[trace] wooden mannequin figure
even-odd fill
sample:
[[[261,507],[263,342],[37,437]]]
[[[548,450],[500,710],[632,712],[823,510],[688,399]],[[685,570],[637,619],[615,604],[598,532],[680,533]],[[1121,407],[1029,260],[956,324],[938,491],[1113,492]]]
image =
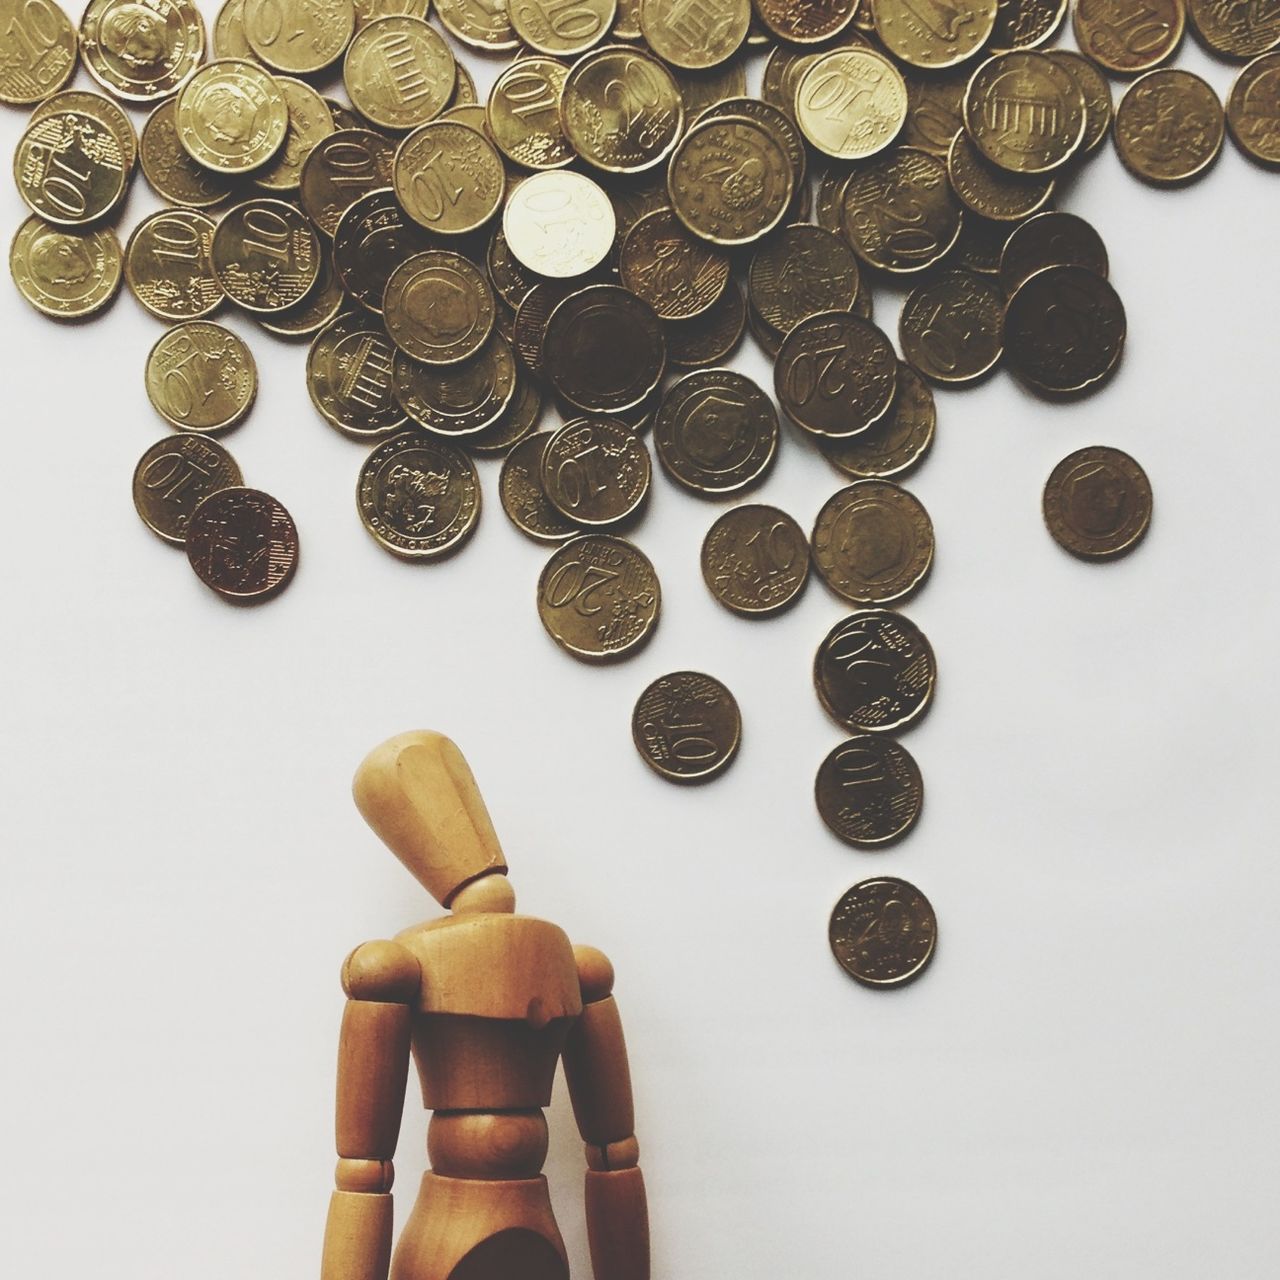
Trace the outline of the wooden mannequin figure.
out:
[[[355,774],[355,802],[372,828],[451,915],[357,948],[344,964],[342,980],[347,997],[339,1048],[336,1133],[338,1162],[324,1240],[322,1280],[393,1280],[567,1280],[568,1264],[541,1170],[548,1147],[546,1118],[557,1060],[563,1057],[575,1117],[586,1147],[586,1215],[595,1280],[649,1280],[648,1222],[623,1033],[613,996],[611,964],[590,947],[573,947],[558,926],[516,914],[505,859],[471,772],[455,744],[437,733],[419,732],[397,736],[371,752]],[[427,1141],[430,1166],[392,1259],[392,1162],[398,1138],[411,1053],[431,1117]]]

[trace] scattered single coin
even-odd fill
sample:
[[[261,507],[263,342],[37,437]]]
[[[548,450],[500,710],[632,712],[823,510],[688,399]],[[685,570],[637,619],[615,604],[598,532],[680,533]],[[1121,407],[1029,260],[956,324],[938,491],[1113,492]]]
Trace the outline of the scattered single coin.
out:
[[[145,380],[148,397],[158,413],[177,430],[199,432],[222,432],[240,423],[251,408],[257,392],[257,369],[249,348],[234,332],[209,321],[190,320],[167,331],[154,345],[146,361]]]
[[[1131,551],[1145,535],[1152,516],[1152,492],[1146,473],[1131,456],[1115,448],[1100,446],[1078,450],[1057,464],[1044,489],[1043,506],[1045,522],[1054,540],[1074,555],[1087,560],[1114,559]]]
[[[815,784],[816,807],[825,825],[840,839],[857,848],[880,849],[898,840],[914,826],[923,806],[923,782],[917,762],[903,746],[888,736],[863,734],[846,740],[831,751],[819,767]]]
[[[1158,185],[1182,184],[1204,173],[1220,153],[1225,131],[1225,113],[1214,89],[1200,77],[1180,69],[1163,68],[1146,73],[1129,86],[1115,113],[1114,131],[1117,154],[1131,173],[1143,180]]]
[[[900,362],[897,371],[897,391],[890,411],[882,420],[867,431],[846,439],[818,439],[819,449],[835,468],[853,479],[887,478],[900,475],[919,463],[932,444],[936,425],[936,410],[933,393],[911,366]]]
[[[278,200],[255,197],[234,207],[223,216],[213,235],[211,259],[214,274],[230,301],[250,312],[269,313],[286,310],[308,295],[320,275],[320,240],[313,226],[296,205]]]
[[[908,882],[894,877],[879,877],[861,882],[846,892],[833,909],[829,925],[829,940],[832,952],[842,969],[861,984],[875,988],[901,987],[920,976],[933,958],[937,940],[937,921],[932,906],[922,893]]]
[[[216,223],[202,211],[169,208],[151,215],[138,224],[125,247],[124,274],[131,292],[142,306],[157,318],[174,321],[200,318],[211,314],[222,304],[226,295],[213,269],[212,252]]]
[[[635,704],[631,720],[633,742],[642,759],[664,780],[679,783],[702,783],[721,775],[735,759],[741,740],[741,714],[735,697],[722,682],[701,672],[679,671],[659,677],[646,687]]]
[[[651,463],[647,447],[621,422],[604,416],[575,419],[556,430],[546,445],[541,462],[541,483],[551,505],[568,519],[585,528],[605,528],[619,524],[634,514],[647,498],[651,481]]]
[[[123,255],[116,234],[109,228],[85,230],[52,226],[33,214],[22,223],[11,244],[9,260],[11,273],[18,290],[29,304],[50,317],[62,320],[81,320],[97,314],[112,303],[123,280]]]
[[[203,498],[222,489],[241,486],[243,481],[239,467],[224,447],[210,438],[184,433],[163,438],[145,452],[135,468],[132,485],[133,501],[140,518],[155,534],[172,545],[185,546],[188,525],[193,512]]]
[[[944,387],[967,385],[983,378],[995,368],[1003,352],[1004,292],[996,280],[964,270],[946,270],[915,288],[904,302],[899,322],[899,343],[905,359],[922,376]]]
[[[263,602],[281,592],[293,578],[298,563],[299,545],[297,530],[291,515],[278,501],[266,493],[253,488],[231,487],[208,494],[196,507],[187,525],[186,548],[189,562],[199,578],[225,601],[244,604]]]
[[[810,557],[806,535],[794,519],[777,508],[761,504],[745,504],[725,512],[711,526],[701,548],[702,577],[714,598],[723,606],[742,617],[755,619],[775,616],[797,602],[808,580]]]

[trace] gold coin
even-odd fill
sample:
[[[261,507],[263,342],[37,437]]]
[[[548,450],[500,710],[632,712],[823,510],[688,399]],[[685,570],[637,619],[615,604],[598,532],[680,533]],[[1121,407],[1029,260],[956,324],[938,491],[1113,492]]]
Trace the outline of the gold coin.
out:
[[[702,543],[700,559],[702,577],[712,595],[721,605],[743,618],[761,619],[781,613],[797,601],[808,579],[810,559],[808,543],[802,530],[793,518],[777,508],[761,504],[743,504],[724,513],[712,525]]]
[[[741,740],[741,714],[733,694],[719,680],[700,672],[678,671],[655,679],[641,694],[632,713],[632,740],[642,758],[658,775],[671,782],[684,784],[703,783],[720,775],[735,759]]]
[[[619,243],[640,218],[657,209],[670,207],[664,175],[643,174],[636,178],[617,180],[609,183],[608,196],[614,209]]]
[[[169,436],[150,447],[139,460],[133,475],[132,490],[135,509],[148,528],[171,545],[185,546],[187,528],[194,510],[205,497],[224,488],[241,486],[244,480],[233,457],[215,440],[185,433],[177,436]]]
[[[340,57],[355,32],[355,12],[352,0],[245,0],[243,30],[248,43],[260,60],[275,71],[296,75],[314,74],[329,66]]]
[[[730,276],[730,260],[690,234],[670,210],[658,210],[637,222],[623,242],[618,259],[618,270],[623,285],[652,306],[659,318],[665,320],[688,319],[706,312],[724,292]]]
[[[542,456],[541,481],[548,500],[564,517],[588,529],[614,527],[630,518],[647,500],[651,481],[651,462],[647,448],[621,421],[601,416],[575,419],[554,432]]]
[[[1006,241],[1000,259],[999,274],[1002,287],[1010,297],[1025,279],[1045,267],[1061,265],[1077,265],[1105,278],[1108,272],[1108,257],[1104,244],[1094,228],[1078,216],[1060,211],[1045,211],[1015,228]]]
[[[76,111],[89,116],[104,126],[113,134],[121,149],[127,181],[138,161],[139,139],[130,119],[117,103],[100,93],[74,90],[64,90],[49,97],[32,111],[28,124],[32,125],[48,116],[66,110]]]
[[[511,346],[495,331],[476,354],[461,362],[446,366],[425,365],[397,350],[393,359],[392,386],[393,395],[403,411],[421,427],[437,435],[453,438],[479,434],[496,423],[512,402],[516,387],[516,366]]]
[[[172,94],[187,82],[204,58],[205,30],[198,8],[189,0],[91,0],[80,22],[80,52],[89,74],[118,99],[146,104]]]
[[[813,220],[819,227],[836,235],[843,235],[842,217],[844,193],[850,174],[845,168],[825,168],[820,172]]]
[[[1075,154],[1083,141],[1086,118],[1085,100],[1081,87],[1070,71],[1041,52],[1013,51],[989,58],[973,73],[964,102],[965,127],[980,152],[996,166],[1020,174],[1042,174],[1059,167]]]
[[[1249,63],[1240,73],[1231,90],[1226,107],[1227,124],[1238,147],[1250,158],[1268,166],[1280,166],[1280,53],[1263,55]]]
[[[989,42],[992,52],[1038,47],[1055,34],[1063,22],[1067,8],[1067,0],[999,0],[996,22]]]
[[[397,151],[393,168],[393,187],[407,215],[424,228],[437,234],[456,235],[478,230],[493,217],[501,205],[505,190],[505,170],[496,148],[486,137],[461,123],[438,121],[421,126],[402,141]]]
[[[333,117],[325,100],[311,87],[300,80],[282,76],[275,79],[287,105],[288,121],[284,142],[272,161],[253,175],[254,186],[272,192],[290,193],[300,190],[302,167],[317,143],[336,132]]]
[[[887,148],[899,134],[907,116],[907,89],[901,74],[884,56],[869,48],[856,47],[835,49],[814,60],[802,74],[796,89],[794,110],[799,127],[812,145],[825,154],[840,160],[863,160]]]
[[[568,295],[569,287],[562,282],[541,282],[530,290],[517,308],[513,328],[513,345],[527,371],[539,380],[545,380],[543,365],[543,341],[547,324],[554,309]]]
[[[639,16],[640,0],[619,0],[617,13],[612,28],[612,34],[615,39],[625,41],[640,41],[642,37]]]
[[[669,365],[682,368],[701,368],[721,364],[730,357],[741,341],[746,325],[746,305],[741,291],[731,277],[724,291],[712,307],[693,319],[666,323],[664,329]]]
[[[12,167],[19,193],[30,209],[47,221],[64,226],[84,226],[110,212],[122,197],[129,171],[119,140],[109,127],[89,114],[76,110],[59,110],[29,124],[19,142]]]
[[[283,145],[289,122],[288,106],[282,90],[272,76],[256,63],[230,59],[213,62],[197,71],[178,96],[176,121],[180,143],[197,163],[218,173],[242,174],[265,165]]]
[[[717,66],[733,56],[744,42],[751,20],[752,12],[749,0],[639,0],[639,23],[643,37],[653,51],[669,65],[690,70],[698,70]]]
[[[503,215],[504,240],[516,262],[539,276],[567,280],[585,275],[607,260],[615,239],[616,221],[613,205],[600,187],[591,179],[573,172],[548,171],[526,178],[509,197]]]
[[[252,405],[257,393],[257,369],[250,350],[236,334],[216,323],[200,320],[186,322],[169,330],[156,342],[147,358],[145,372],[146,391],[155,410],[178,430],[202,433],[226,431],[241,422]]]
[[[377,318],[362,311],[338,316],[314,338],[308,355],[306,379],[311,402],[326,421],[343,433],[357,439],[376,439],[402,428],[407,418],[392,394],[394,348]]]
[[[1057,465],[1047,481],[1043,497],[1044,519],[1051,535],[1065,550],[1085,560],[1110,560],[1131,552],[1148,530],[1152,513],[1152,492],[1146,473],[1131,456],[1115,448],[1098,446],[1077,450]]]
[[[213,272],[230,300],[248,311],[267,313],[284,311],[305,297],[317,281],[320,270],[320,240],[314,228],[297,207],[284,201],[256,198],[235,206],[224,215],[214,234],[212,250]]]
[[[1074,32],[1081,51],[1090,59],[1105,69],[1120,74],[1131,74],[1152,69],[1173,55],[1183,36],[1186,14],[1185,0],[1076,0],[1073,10]]]
[[[815,799],[819,815],[830,831],[849,845],[865,849],[881,849],[901,838],[917,822],[923,803],[923,784],[919,768],[909,752],[897,742],[884,736],[860,735],[841,743],[829,753],[820,767],[815,782]]]
[[[799,223],[784,228],[757,251],[748,270],[748,287],[751,304],[759,318],[778,335],[779,340],[800,322],[815,312],[852,310],[861,288],[856,256],[843,239],[814,225]]]
[[[246,0],[225,0],[215,19],[212,34],[214,59],[230,58],[244,60],[255,60],[257,56],[250,45],[244,30]]]
[[[947,159],[947,168],[952,190],[964,208],[980,216],[996,221],[1019,222],[1042,209],[1051,200],[1056,182],[1052,175],[1019,175],[996,167],[982,156],[964,131],[960,129],[954,137]]]
[[[575,56],[598,44],[608,33],[617,11],[617,0],[508,0],[507,7],[509,20],[516,36],[532,49],[543,54],[565,57]]]
[[[346,300],[341,284],[332,265],[332,249],[322,244],[320,254],[320,272],[316,284],[304,298],[285,310],[256,316],[257,321],[262,328],[273,335],[284,338],[312,337],[335,319],[343,309]]]
[[[1204,173],[1220,153],[1225,131],[1224,109],[1213,88],[1198,76],[1183,70],[1165,68],[1146,73],[1129,86],[1116,111],[1114,130],[1116,150],[1123,164],[1136,176],[1157,186],[1184,183]]]
[[[511,25],[509,17],[509,0],[436,0],[436,12],[446,30],[463,43],[486,53],[504,52],[518,48],[520,42]]]
[[[404,353],[424,363],[440,365],[457,363],[475,354],[492,332],[495,315],[495,300],[487,279],[472,262],[458,254],[441,250],[429,250],[406,259],[390,274],[384,294],[383,313],[388,334]]]
[[[609,46],[584,55],[572,66],[562,91],[560,108],[563,131],[579,155],[591,166],[612,173],[639,173],[669,158],[679,139],[684,119],[683,102],[675,79],[658,60],[640,51],[623,46]]]
[[[516,386],[511,402],[495,422],[483,431],[467,437],[462,442],[469,453],[483,457],[506,455],[523,440],[537,431],[542,411],[542,395],[534,380],[516,367]]]
[[[1010,233],[1010,224],[987,219],[968,211],[964,217],[960,234],[951,252],[949,265],[962,268],[983,275],[998,276],[1001,251]]]
[[[465,106],[473,106],[480,105],[478,93],[474,79],[465,65],[457,62],[456,69],[456,79],[454,93],[450,103],[450,110],[456,111]]]
[[[729,99],[742,99],[746,94],[746,74],[742,56],[735,56],[717,66],[701,71],[680,70],[673,72],[680,91],[686,120],[695,120],[706,111]]]
[[[859,8],[859,0],[756,0],[756,13],[765,28],[780,39],[792,44],[815,44],[824,42],[840,33],[852,23]]]
[[[936,425],[936,412],[933,395],[928,386],[909,365],[899,362],[897,372],[897,391],[890,412],[878,423],[865,432],[843,440],[821,439],[817,441],[821,451],[837,470],[854,479],[887,478],[900,475],[915,466],[926,454],[932,443]]]
[[[747,491],[763,482],[775,460],[779,441],[778,415],[772,401],[749,377],[732,370],[716,369],[687,374],[667,390],[654,423],[654,444],[665,473],[682,488],[699,496],[716,498]]]
[[[1082,91],[1086,110],[1085,129],[1080,151],[1083,156],[1094,152],[1105,140],[1111,128],[1113,112],[1110,83],[1097,65],[1073,50],[1052,49],[1046,51],[1046,55],[1070,72]]]
[[[908,618],[897,612],[880,608],[856,611],[835,625],[823,640],[815,656],[814,673],[815,690],[824,709],[839,725],[856,733],[884,733],[904,730],[919,721],[930,705],[936,686],[936,659],[927,638]]]
[[[375,447],[361,467],[357,489],[357,505],[362,524],[379,544],[397,556],[412,560],[439,560],[459,550],[475,530],[481,508],[481,490],[474,465],[466,455],[450,444],[409,429],[394,436]]]
[[[376,127],[404,133],[435,118],[448,106],[453,96],[457,79],[457,64],[452,51],[436,30],[418,18],[392,16],[374,20],[359,30],[347,48],[343,69],[343,81],[356,110]]]
[[[828,928],[829,944],[837,961],[844,971],[864,986],[875,988],[901,987],[917,978],[928,966],[936,949],[937,921],[931,904],[915,886],[894,877],[880,877],[862,882],[847,891],[833,909]]]
[[[347,291],[365,307],[380,314],[387,283],[396,267],[407,258],[431,247],[426,233],[405,216],[392,191],[384,189],[370,192],[356,200],[342,216],[334,234],[334,266]]]
[[[922,271],[940,260],[955,245],[962,223],[961,210],[952,192],[945,164],[935,156],[913,148],[899,147],[854,172],[843,189],[842,221],[845,237],[859,256],[870,265],[898,275]],[[910,234],[902,234],[903,226],[910,228]]]
[[[501,300],[514,311],[536,284],[536,279],[512,254],[502,226],[495,226],[491,236],[486,254],[486,265],[491,283]]]
[[[101,312],[114,300],[122,280],[122,252],[115,233],[109,228],[81,231],[53,226],[32,215],[21,225],[11,245],[9,259],[11,274],[20,293],[34,308],[55,319],[83,319]]]
[[[570,655],[585,661],[620,660],[638,651],[650,637],[659,618],[661,595],[657,576],[649,559],[630,542],[608,534],[586,534],[569,540],[554,553],[540,575],[537,591],[538,612],[544,627],[555,642]]]
[[[1240,5],[1227,0],[1186,0],[1187,12],[1195,31],[1210,50],[1223,57],[1244,60],[1272,51],[1280,44],[1280,9],[1273,4]]]
[[[210,314],[221,305],[226,295],[213,270],[212,251],[216,224],[206,214],[193,210],[174,209],[161,211],[143,220],[130,237],[125,249],[124,272],[129,288],[143,308],[158,318],[173,321],[201,318]]]
[[[324,99],[332,115],[336,129],[341,130],[366,130],[366,123],[350,106],[331,96]]]
[[[179,140],[176,121],[177,103],[171,97],[155,108],[143,128],[139,146],[142,171],[152,188],[169,203],[183,207],[198,209],[212,208],[228,198],[232,188],[228,179],[205,168],[194,161]]]
[[[931,521],[922,504],[910,493],[886,479],[859,480],[834,494],[819,511],[811,538],[812,560],[823,580],[840,598],[862,605],[898,603],[908,598],[922,585],[933,563],[934,539]]]
[[[610,285],[596,285],[581,289],[556,305],[548,320],[542,345],[542,362],[548,379],[568,403],[586,413],[618,413],[639,407],[659,385],[665,366],[665,341],[660,322],[649,305],[625,289]]]
[[[877,33],[888,52],[910,66],[928,70],[953,67],[967,60],[985,45],[995,29],[997,16],[997,0],[939,0],[932,5],[927,19],[923,19],[919,10],[908,0],[875,0],[875,24]]]
[[[395,148],[393,143],[372,131],[343,129],[321,140],[304,160],[300,177],[300,202],[311,221],[327,235],[333,237],[343,215],[360,197],[391,186]]]
[[[578,527],[556,510],[547,497],[541,481],[542,456],[552,435],[546,432],[537,432],[518,443],[507,455],[503,462],[499,478],[499,495],[505,513],[519,531],[535,541],[546,543],[561,543],[578,533]]]
[[[299,550],[297,529],[288,511],[275,499],[262,491],[241,487],[231,487],[213,492],[204,497],[191,515],[187,530],[186,549],[189,563],[200,580],[223,599],[231,603],[248,604],[261,603],[283,591],[296,572]]]
[[[758,241],[782,221],[792,198],[794,180],[790,161],[783,145],[771,131],[756,121],[744,118],[704,118],[685,135],[674,153],[668,173],[668,190],[675,215],[695,235],[726,248]]]
[[[5,54],[0,60],[0,101],[12,105],[29,105],[40,102],[63,87],[73,76],[77,62],[78,44],[75,28],[55,0],[0,0],[0,30],[5,36]]]
[[[391,16],[411,17],[425,21],[429,17],[431,0],[355,0],[355,18],[357,29],[379,18]]]
[[[485,109],[489,131],[493,141],[507,158],[528,168],[539,170],[560,168],[574,160],[574,152],[563,132],[559,111],[560,95],[569,71],[563,64],[547,57],[528,57],[513,63],[495,82]]]
[[[697,117],[699,124],[702,120],[730,117],[742,117],[752,120],[766,128],[782,145],[787,154],[791,166],[793,182],[797,195],[807,195],[807,154],[803,138],[790,115],[759,99],[737,96],[712,105]]]
[[[924,150],[945,160],[956,132],[963,128],[963,101],[969,78],[969,71],[962,71],[928,76],[913,75],[906,78],[907,100],[907,113],[900,140],[903,144]]]
[[[781,345],[774,368],[775,393],[790,418],[806,431],[822,437],[842,438],[864,432],[886,415],[893,402],[897,384],[897,359],[887,338],[873,323],[843,311],[813,314],[792,328]]]

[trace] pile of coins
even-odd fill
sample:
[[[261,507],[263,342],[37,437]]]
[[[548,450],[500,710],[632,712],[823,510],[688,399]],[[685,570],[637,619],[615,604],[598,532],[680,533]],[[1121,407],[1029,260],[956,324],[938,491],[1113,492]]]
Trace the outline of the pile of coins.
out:
[[[971,385],[1003,365],[1036,394],[1072,398],[1102,386],[1121,360],[1126,319],[1099,235],[1080,217],[1051,208],[1058,184],[1111,136],[1127,169],[1152,184],[1188,183],[1210,167],[1227,132],[1253,161],[1280,166],[1280,12],[1210,0],[1076,0],[1072,24],[1080,51],[1044,48],[1065,23],[1060,0],[722,0],[436,0],[306,0],[226,0],[214,24],[211,52],[193,0],[91,0],[77,31],[52,0],[0,0],[0,100],[36,107],[15,155],[14,180],[33,213],[12,242],[11,271],[26,300],[55,319],[83,319],[109,306],[124,280],[142,308],[171,325],[145,361],[148,396],[175,434],[146,451],[134,476],[138,513],[226,600],[261,600],[288,584],[298,560],[298,533],[282,504],[243,480],[215,435],[240,423],[254,402],[257,368],[243,340],[208,317],[229,302],[279,338],[307,338],[306,387],[322,420],[370,448],[355,483],[359,515],[372,537],[393,555],[429,562],[460,550],[481,512],[476,458],[501,457],[501,506],[523,535],[556,547],[537,581],[537,610],[552,640],[585,662],[635,654],[657,626],[662,596],[653,564],[628,536],[643,516],[656,462],[674,486],[702,499],[740,498],[766,481],[788,422],[849,482],[823,505],[810,536],[783,510],[755,502],[731,507],[711,523],[700,553],[705,584],[725,609],[750,620],[772,617],[799,598],[812,568],[852,611],[820,642],[813,671],[819,702],[848,736],[819,767],[817,809],[835,836],[860,849],[882,848],[911,830],[924,797],[920,771],[897,737],[928,709],[936,662],[926,637],[897,609],[926,581],[934,531],[923,505],[895,482],[927,454],[936,425],[932,387]],[[639,754],[671,781],[706,781],[730,764],[742,723],[730,691],[705,673],[676,671],[646,688],[632,719]],[[1099,447],[1063,460],[1044,491],[1049,531],[1074,555],[1102,560],[1135,546],[1150,521],[1151,491],[1137,462]],[[914,977],[931,957],[937,923],[919,891],[884,877],[853,888],[831,919],[836,958],[859,981],[886,986]],[[1204,80],[1165,65],[1180,45],[1186,17],[1214,54],[1247,62],[1224,108]],[[168,207],[141,220],[122,249],[112,227],[137,166]],[[774,394],[724,366],[748,330],[774,362]],[[874,320],[874,284],[908,283],[895,345]],[[461,47],[506,58],[483,105]],[[106,94],[65,89],[79,58]],[[1114,111],[1107,73],[1134,77]],[[747,94],[747,65],[762,58],[759,96]],[[122,105],[150,110],[139,136]],[[346,100],[323,92],[340,73]]]

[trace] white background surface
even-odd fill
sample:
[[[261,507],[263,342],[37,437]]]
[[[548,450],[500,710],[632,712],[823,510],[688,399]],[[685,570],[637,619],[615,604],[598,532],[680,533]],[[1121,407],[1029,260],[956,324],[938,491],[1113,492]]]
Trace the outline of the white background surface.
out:
[[[343,954],[436,910],[361,822],[347,794],[354,765],[382,737],[413,726],[448,731],[470,756],[506,845],[521,905],[612,954],[632,1055],[657,1278],[1009,1277],[1246,1278],[1274,1276],[1280,1167],[1276,793],[1277,463],[1276,401],[1279,178],[1250,167],[1229,144],[1209,177],[1185,192],[1152,192],[1125,175],[1109,145],[1059,202],[1101,229],[1129,317],[1121,374],[1096,398],[1063,407],[1036,402],[1003,375],[970,393],[940,393],[937,446],[910,485],[931,510],[939,545],[932,580],[906,611],[933,640],[941,670],[934,710],[905,740],[926,775],[927,809],[908,841],[879,856],[851,851],[825,832],[810,800],[816,765],[840,738],[811,693],[812,650],[845,609],[816,581],[790,615],[752,626],[717,607],[699,579],[698,547],[717,510],[656,477],[651,512],[636,536],[662,577],[665,613],[650,648],[614,669],[583,668],[555,648],[536,619],[534,581],[548,553],[510,528],[496,500],[497,463],[480,463],[486,508],[476,540],[456,560],[434,567],[398,564],[363,532],[352,495],[363,452],[316,417],[303,386],[304,347],[278,344],[235,313],[220,317],[252,341],[262,387],[250,419],[226,439],[247,478],[287,504],[302,531],[302,568],[281,599],[249,612],[222,605],[136,517],[129,496],[134,462],[166,430],[145,399],[142,361],[162,329],[125,294],[105,318],[80,328],[48,323],[0,286],[5,378],[3,877],[0,899],[0,1132],[7,1274],[26,1277],[298,1277],[316,1274],[333,1158],[331,1106]],[[1157,515],[1148,541],[1126,562],[1088,567],[1061,553],[1041,527],[1040,486],[1062,455],[1094,442],[1131,450],[1152,477]],[[713,786],[681,791],[652,776],[630,745],[629,710],[650,678],[683,666],[713,671],[737,692],[746,723],[740,760]],[[935,903],[941,936],[933,969],[912,989],[876,994],[849,982],[827,953],[826,915],[848,885],[879,872],[910,877]],[[587,1276],[577,1133],[558,1084],[548,1173],[577,1276]],[[840,479],[790,431],[774,474],[757,494],[808,524]],[[400,1220],[416,1190],[426,1121],[411,1096],[398,1162]],[[1178,59],[1225,91],[1233,73],[1188,44]],[[0,138],[10,154],[27,113],[4,110]],[[11,235],[24,210],[5,182],[0,217]],[[121,232],[154,204],[139,177]],[[769,385],[766,365],[749,345],[737,364]],[[876,317],[893,333],[898,300],[881,293]],[[483,88],[500,65],[469,58]]]

